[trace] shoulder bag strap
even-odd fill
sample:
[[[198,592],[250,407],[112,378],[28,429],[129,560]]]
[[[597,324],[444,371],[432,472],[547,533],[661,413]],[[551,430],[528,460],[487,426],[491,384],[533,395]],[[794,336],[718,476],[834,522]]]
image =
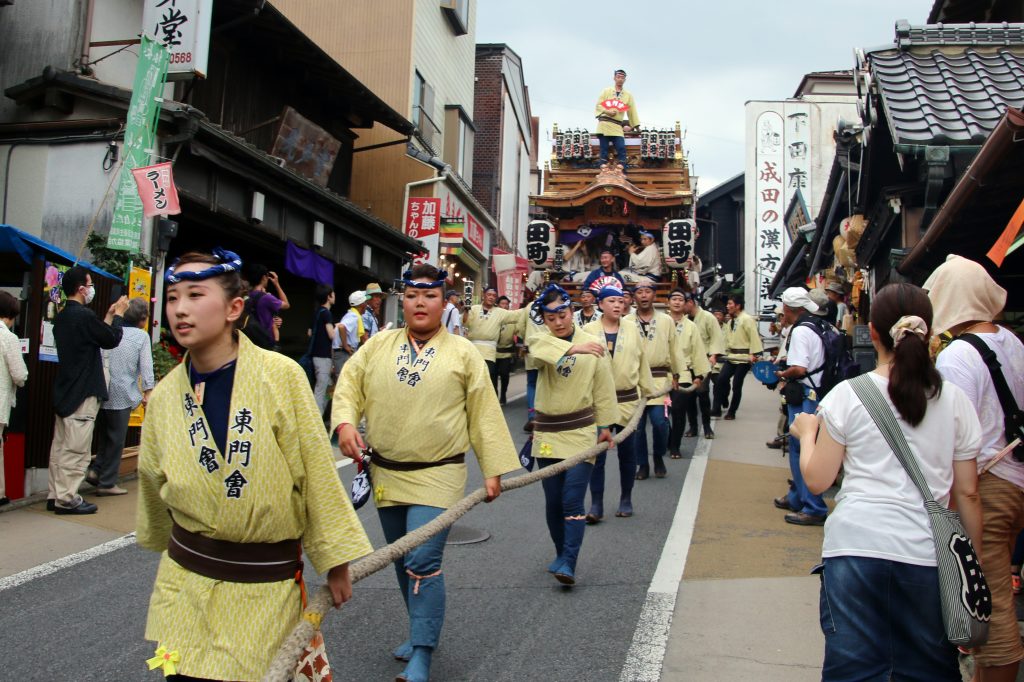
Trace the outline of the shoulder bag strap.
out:
[[[932,494],[891,408],[887,403],[882,393],[868,374],[849,380],[852,387],[895,455],[919,490],[926,503],[934,501]]]
[[[1002,409],[1004,413],[1004,419],[1009,419],[1011,415],[1021,409],[1007,383],[999,361],[994,351],[982,340],[974,334],[963,334],[956,338],[965,341],[975,348],[987,366]],[[1013,440],[1007,432],[1007,439]]]

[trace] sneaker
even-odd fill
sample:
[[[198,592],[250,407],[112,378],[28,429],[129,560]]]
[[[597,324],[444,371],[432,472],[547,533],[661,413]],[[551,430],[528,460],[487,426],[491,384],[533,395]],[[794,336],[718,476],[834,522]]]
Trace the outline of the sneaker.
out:
[[[96,505],[82,500],[77,506],[68,508],[69,507],[55,506],[55,513],[58,515],[82,515],[93,514],[97,512],[98,508]]]
[[[127,490],[116,485],[108,488],[98,488],[95,492],[96,496],[118,496],[128,494]]]
[[[48,499],[46,502],[46,510],[49,512],[54,512],[56,508],[55,499]]]

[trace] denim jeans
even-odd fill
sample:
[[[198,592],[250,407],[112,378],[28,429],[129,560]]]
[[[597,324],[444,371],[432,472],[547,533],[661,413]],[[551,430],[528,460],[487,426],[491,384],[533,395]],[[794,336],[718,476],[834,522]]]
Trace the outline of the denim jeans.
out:
[[[789,446],[789,456],[791,472],[793,483],[787,496],[789,505],[793,510],[816,516],[823,516],[827,514],[827,507],[821,495],[812,494],[807,488],[800,470],[800,447],[799,438],[787,438]],[[787,405],[788,417],[788,425],[792,425],[797,415],[801,413],[814,414],[817,408],[817,401],[808,399],[806,388],[804,402],[799,406]]]
[[[413,646],[437,647],[445,616],[445,580],[441,570],[444,548],[448,533],[446,529],[423,544],[413,549],[394,565],[400,588],[410,618],[410,641]],[[378,508],[378,514],[387,543],[392,543],[404,535],[425,525],[445,511],[441,508],[421,505],[402,505]]]
[[[635,449],[637,466],[642,468],[649,469],[649,453],[646,432],[646,425],[650,420],[653,439],[652,450],[656,463],[662,461],[667,449],[670,427],[669,420],[665,413],[665,407],[661,404],[646,407],[641,417],[635,433],[636,442]]]
[[[585,516],[584,504],[587,489],[593,467],[589,462],[583,462],[562,473],[543,480],[542,485],[545,494],[546,512],[546,520],[553,543],[558,554],[562,553],[565,540],[565,521],[578,520],[582,522]],[[538,466],[542,468],[556,464],[562,460],[547,458],[537,458]]]
[[[823,682],[914,680],[924,682],[961,681],[956,648],[946,640],[941,612],[937,569],[881,559],[852,556],[825,558],[821,573],[820,622],[825,638],[825,653],[822,674]]]
[[[620,479],[620,499],[629,499],[635,482],[636,467],[635,450],[636,435],[635,431],[616,446],[618,458]],[[607,451],[597,456],[590,480],[590,488],[592,500],[603,501],[603,495],[605,488],[605,467],[607,456]],[[617,425],[611,427],[614,434],[620,432],[624,427]]]
[[[609,146],[614,144],[617,162],[622,165],[624,170],[627,168],[627,163],[626,146],[624,136],[620,135],[613,136],[603,135],[598,135],[600,150],[600,159],[602,163],[608,162],[609,156]]]

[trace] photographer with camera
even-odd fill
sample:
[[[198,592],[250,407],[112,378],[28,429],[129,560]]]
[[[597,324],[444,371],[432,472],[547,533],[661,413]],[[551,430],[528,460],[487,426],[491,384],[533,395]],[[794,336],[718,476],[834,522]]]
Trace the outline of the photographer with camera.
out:
[[[1018,629],[1011,580],[1011,552],[1015,538],[1024,528],[1024,448],[1020,446],[1007,453],[1008,445],[1020,436],[1020,422],[1011,423],[1024,404],[1024,344],[1010,331],[995,324],[1005,305],[1007,292],[994,281],[981,264],[952,254],[924,283],[934,310],[933,333],[938,334],[948,331],[955,338],[936,358],[936,367],[944,379],[961,389],[975,409],[981,424],[981,450],[978,456],[978,492],[981,496],[983,535],[980,557],[992,596],[992,610],[988,642],[974,651],[978,682],[1015,680],[1024,651]]]

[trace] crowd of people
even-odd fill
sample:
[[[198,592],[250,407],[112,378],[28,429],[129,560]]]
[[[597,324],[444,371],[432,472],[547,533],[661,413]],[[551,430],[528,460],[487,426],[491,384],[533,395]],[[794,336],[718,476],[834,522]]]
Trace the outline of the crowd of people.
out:
[[[326,576],[336,606],[352,597],[348,564],[373,549],[335,472],[330,438],[369,475],[371,496],[388,543],[422,528],[462,497],[467,479],[466,456],[472,449],[483,473],[488,502],[501,495],[500,477],[524,466],[550,467],[614,436],[640,408],[640,426],[615,447],[619,476],[618,519],[644,513],[636,482],[670,475],[665,460],[682,457],[683,438],[714,438],[713,420],[737,418],[745,376],[765,350],[740,295],[727,295],[725,309],[706,310],[696,291],[672,289],[664,312],[655,306],[655,284],[600,274],[573,299],[559,284],[550,284],[517,311],[491,287],[468,309],[446,285],[446,272],[421,264],[404,274],[403,326],[381,325],[382,290],[373,286],[348,294],[348,310],[335,322],[333,288],[319,285],[308,333],[314,380],[305,382],[300,364],[259,345],[253,323],[273,338],[274,318],[288,302],[274,273],[256,268],[249,286],[237,255],[220,250],[185,255],[166,271],[166,320],[178,344],[188,351],[185,361],[154,385],[145,301],[118,299],[101,321],[88,307],[95,293],[88,269],[71,268],[61,283],[67,302],[54,324],[60,362],[50,474],[52,508],[59,514],[93,513],[96,507],[77,492],[83,480],[92,482],[98,496],[123,494],[116,477],[130,412],[146,405],[139,464],[138,544],[163,553],[152,596],[145,636],[176,655],[178,679],[257,679],[304,609],[301,552]],[[823,680],[886,676],[958,680],[957,650],[945,637],[933,538],[922,497],[861,401],[861,390],[877,390],[907,442],[935,501],[959,512],[992,594],[989,641],[973,650],[980,682],[1014,679],[1024,654],[1015,614],[1011,550],[1024,528],[1024,448],[1014,442],[1024,391],[1024,344],[999,321],[1007,296],[980,264],[953,256],[922,287],[889,284],[870,301],[870,335],[879,359],[873,372],[854,380],[835,356],[844,302],[838,292],[791,287],[780,296],[781,341],[773,369],[784,407],[791,478],[789,490],[773,501],[792,525],[825,525],[821,567],[821,621],[826,643]],[[575,586],[586,527],[604,522],[607,452],[544,479],[545,517],[554,552],[547,570],[560,585]],[[444,531],[397,561],[394,569],[409,617],[409,636],[392,651],[405,666],[398,680],[427,680],[443,627],[445,610]],[[8,351],[18,300],[0,292],[0,424],[6,419],[14,388],[28,378],[19,354]],[[512,360],[526,353],[529,447],[517,455],[503,413]],[[244,595],[275,606],[242,618],[233,606]],[[90,463],[93,423],[104,424],[98,456]],[[839,479],[842,483],[831,512],[822,494]]]

